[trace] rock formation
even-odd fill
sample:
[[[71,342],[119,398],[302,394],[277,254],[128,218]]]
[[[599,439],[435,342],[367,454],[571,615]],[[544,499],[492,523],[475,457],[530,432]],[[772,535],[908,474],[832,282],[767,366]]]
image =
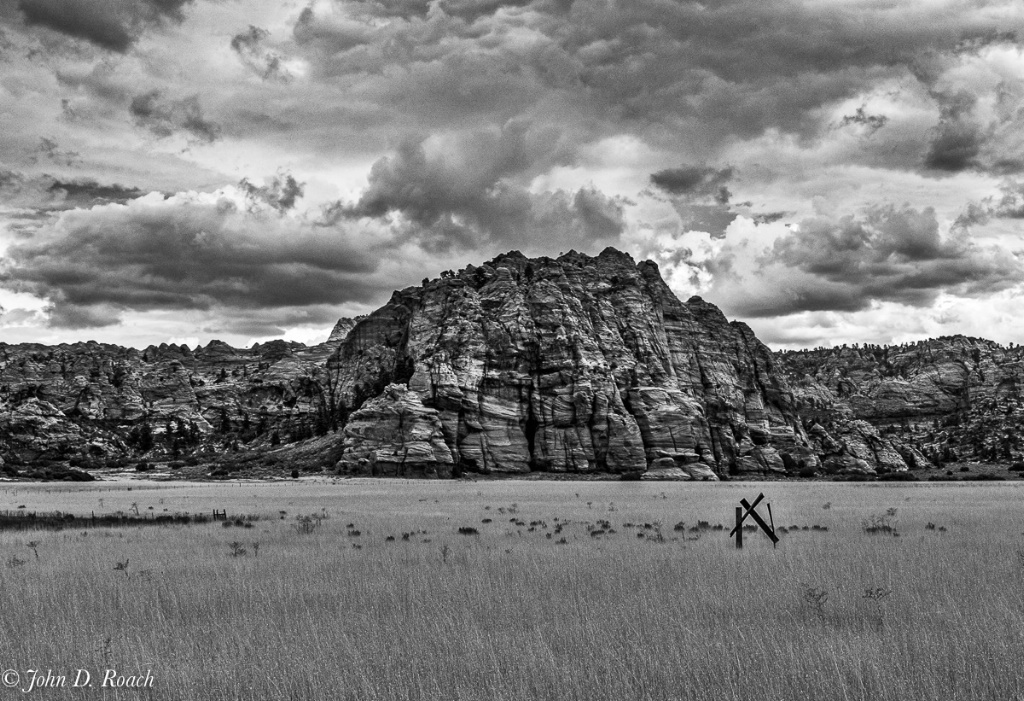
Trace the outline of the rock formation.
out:
[[[10,467],[44,461],[71,461],[94,469],[142,457],[177,459],[199,451],[212,457],[236,443],[266,445],[276,433],[283,440],[311,433],[323,399],[324,362],[337,346],[336,342],[310,348],[277,340],[245,351],[216,341],[198,349],[164,344],[140,350],[90,342],[49,347],[36,344],[0,344],[0,455]]]
[[[711,478],[717,475],[818,467],[818,461],[794,409],[792,393],[776,369],[773,356],[744,323],[729,322],[716,307],[696,297],[682,304],[670,290],[652,262],[635,263],[629,255],[608,248],[596,258],[573,252],[557,258],[528,259],[517,251],[396,293],[387,305],[357,322],[339,348],[333,362],[339,373],[339,396],[348,410],[358,407],[358,424],[391,422],[390,408],[366,402],[392,383],[404,384],[436,415],[455,473],[520,473],[535,471],[562,473],[607,472],[639,476],[645,473]],[[347,426],[343,470],[366,474],[368,449],[394,456],[404,454],[403,438],[389,432],[371,439]]]
[[[895,469],[928,467],[942,462],[969,459],[996,461],[1020,460],[1024,455],[1019,437],[1024,426],[1024,407],[1020,388],[1024,385],[1024,347],[1006,347],[983,339],[955,336],[893,346],[869,345],[777,353],[779,364],[794,392],[797,410],[803,417],[846,437],[857,457],[874,458],[874,463]],[[888,440],[897,454],[864,449],[871,435]]]
[[[869,346],[772,354],[742,322],[728,321],[715,306],[697,297],[680,302],[662,279],[655,264],[608,248],[596,257],[575,253],[532,260],[515,251],[394,293],[387,304],[365,317],[339,320],[326,343],[310,347],[278,340],[238,350],[216,340],[200,348],[163,344],[140,350],[90,342],[53,346],[0,344],[0,472],[25,475],[40,466],[55,474],[68,465],[91,469],[147,461],[192,465],[221,474],[258,467],[289,472],[298,464],[350,474],[454,477],[467,474],[613,474],[640,479],[715,479],[731,475],[854,473],[873,474],[926,468],[955,459],[1020,460],[1024,416],[1019,389],[1024,381],[1024,350],[962,336],[893,347]]]

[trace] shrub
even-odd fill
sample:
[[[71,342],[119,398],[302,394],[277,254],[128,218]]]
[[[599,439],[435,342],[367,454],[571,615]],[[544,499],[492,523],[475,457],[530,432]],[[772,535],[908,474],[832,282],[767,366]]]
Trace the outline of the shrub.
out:
[[[145,461],[141,461],[136,465],[135,470],[139,472],[146,472],[152,470],[152,465]]]
[[[798,476],[802,478],[811,478],[815,477],[817,473],[815,469],[811,467],[805,467],[800,469]]]
[[[296,468],[291,471],[291,476],[294,480],[299,478],[299,470]]]
[[[919,481],[919,478],[915,475],[909,472],[891,472],[879,476],[879,481],[893,481],[904,482]]]

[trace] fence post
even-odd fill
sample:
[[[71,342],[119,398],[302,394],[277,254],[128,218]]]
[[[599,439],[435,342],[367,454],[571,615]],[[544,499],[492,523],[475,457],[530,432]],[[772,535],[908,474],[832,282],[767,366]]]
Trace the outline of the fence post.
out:
[[[742,511],[742,507],[737,506],[735,509],[736,543],[736,547],[741,550],[743,546],[742,539],[743,541],[743,531],[742,522],[743,516]]]

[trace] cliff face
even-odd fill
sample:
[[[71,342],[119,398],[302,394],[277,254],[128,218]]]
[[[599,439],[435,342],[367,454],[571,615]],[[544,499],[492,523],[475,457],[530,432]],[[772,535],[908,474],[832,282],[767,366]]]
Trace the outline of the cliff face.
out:
[[[681,303],[665,284],[652,262],[635,263],[628,255],[609,249],[595,258],[573,252],[556,259],[529,259],[515,252],[394,294],[389,304],[356,323],[332,359],[339,373],[339,393],[348,408],[361,407],[350,418],[350,426],[389,421],[394,407],[365,399],[378,396],[389,383],[406,384],[439,425],[447,451],[418,452],[410,468],[446,474],[604,471],[658,477],[660,470],[697,477],[818,465],[795,410],[791,390],[776,369],[772,354],[743,323],[729,322],[718,309],[697,297]],[[382,457],[399,455],[402,439],[379,435],[374,444],[348,430],[342,470],[368,474]]]
[[[1024,347],[1006,347],[983,339],[955,336],[893,346],[860,346],[778,353],[779,364],[792,387],[800,414],[840,428],[857,422],[889,437],[906,464],[914,468],[947,461],[969,459],[1009,461],[1022,459],[1022,447],[1018,437],[1024,424],[1021,389],[1024,385]]]
[[[276,341],[242,351],[216,341],[193,351],[184,346],[162,345],[140,350],[90,342],[49,347],[36,344],[0,345],[0,455],[9,467],[41,461],[70,460],[92,469],[143,457],[174,459],[198,452],[212,456],[239,443],[265,446],[276,432],[279,440],[311,430],[308,424],[322,398],[318,379],[324,375],[323,364],[337,344],[325,344],[312,348]]]
[[[711,479],[730,474],[878,473],[928,467],[957,459],[1021,460],[1023,350],[960,336],[889,348],[870,346],[772,354],[743,323],[728,321],[716,307],[696,297],[682,302],[668,289],[655,266],[609,248],[595,258],[573,252],[557,258],[530,259],[514,252],[393,294],[390,302],[366,317],[340,320],[326,343],[312,347],[278,341],[240,350],[216,341],[197,349],[164,344],[139,350],[89,342],[56,346],[0,344],[0,471],[18,475],[55,462],[93,469],[146,461],[199,464],[193,474],[260,467],[277,474],[299,465],[351,474],[449,477],[469,473],[611,473],[647,479]]]

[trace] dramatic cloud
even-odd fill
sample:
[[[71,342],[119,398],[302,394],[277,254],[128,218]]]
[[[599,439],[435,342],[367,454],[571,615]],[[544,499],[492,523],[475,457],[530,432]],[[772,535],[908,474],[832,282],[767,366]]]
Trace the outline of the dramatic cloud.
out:
[[[872,310],[882,310],[872,341],[893,332],[899,310],[916,309],[919,333],[965,328],[983,301],[998,298],[1010,309],[1019,280],[1018,240],[1024,202],[1024,5],[1014,0],[936,0],[913,3],[731,0],[596,2],[557,0],[350,0],[195,2],[176,0],[0,0],[0,101],[4,106],[0,182],[1,305],[33,312],[21,320],[27,337],[42,318],[62,328],[95,328],[99,337],[163,335],[312,333],[333,314],[361,313],[386,300],[388,289],[514,248],[532,256],[615,245],[658,260],[678,294],[699,293],[786,344],[849,337],[866,329]],[[795,324],[792,333],[770,332],[772,323]],[[73,339],[50,328],[39,337]]]
[[[38,212],[71,209],[109,203],[122,203],[146,194],[139,189],[118,184],[103,184],[91,179],[73,179],[63,180],[47,175],[33,177],[21,172],[0,169],[0,195],[6,205],[25,208],[31,208]]]
[[[183,18],[183,7],[193,0],[19,0],[18,5],[27,23],[46,27],[69,36],[85,40],[105,49],[125,53],[147,28],[160,25],[165,20],[181,22]]]
[[[239,186],[251,203],[261,202],[282,213],[294,208],[297,199],[303,196],[303,185],[297,182],[291,174],[285,173],[269,178],[265,186],[255,186],[246,179],[241,180]]]
[[[242,208],[243,193],[226,191],[218,196],[180,194],[167,199],[155,194],[130,201],[127,205],[110,205],[64,212],[55,223],[30,241],[8,248],[0,282],[6,289],[33,294],[51,301],[51,323],[77,328],[115,323],[125,310],[208,309],[215,306],[251,309],[336,304],[355,299],[364,299],[376,289],[363,278],[376,267],[373,254],[348,240],[338,229],[313,228],[298,221],[263,218]]]
[[[498,133],[487,132],[475,133],[449,150],[428,154],[422,142],[405,142],[395,154],[376,162],[370,172],[369,185],[356,203],[348,206],[338,205],[328,213],[332,218],[384,218],[396,212],[416,227],[412,230],[430,247],[441,251],[456,243],[474,249],[487,242],[512,249],[542,239],[545,247],[595,246],[615,241],[623,229],[622,204],[587,187],[571,192],[532,193],[516,181],[530,165],[524,127],[515,126]]]
[[[994,206],[990,210],[992,215],[1002,218],[1017,219],[1024,219],[1024,182],[1005,183],[1002,188],[1002,195]]]
[[[63,204],[67,207],[90,207],[97,204],[122,203],[146,194],[137,188],[127,187],[117,184],[103,185],[91,179],[66,181],[54,180],[47,189],[50,193],[60,197]]]
[[[974,243],[963,227],[942,237],[934,210],[887,207],[874,209],[861,219],[850,215],[834,219],[821,217],[801,222],[792,232],[775,240],[773,246],[757,260],[753,276],[743,281],[725,276],[715,281],[733,313],[755,317],[780,316],[802,312],[833,311],[857,311],[867,309],[877,302],[893,302],[912,307],[928,307],[941,292],[967,298],[989,294],[1024,283],[1024,255]]]
[[[192,139],[203,142],[212,142],[218,138],[220,130],[219,125],[204,119],[197,95],[177,100],[166,100],[158,89],[133,97],[130,106],[130,112],[137,124],[147,128],[160,138],[168,137],[180,131],[186,132]]]
[[[869,136],[880,129],[885,126],[889,118],[884,115],[868,114],[863,106],[859,106],[853,115],[845,115],[842,119],[840,126],[847,127],[845,126],[856,125],[864,128]]]
[[[732,179],[734,172],[733,168],[717,169],[705,166],[684,166],[655,172],[650,177],[651,184],[674,197],[673,204],[679,214],[681,227],[686,230],[705,231],[715,237],[721,237],[737,215],[728,205],[732,194],[725,183]]]
[[[731,195],[725,184],[733,175],[732,167],[719,170],[707,167],[686,166],[679,168],[662,170],[651,175],[651,183],[672,195],[703,196],[711,197],[720,204],[727,204]]]
[[[232,39],[230,45],[245,65],[266,80],[273,79],[288,81],[291,77],[283,65],[282,58],[279,54],[263,46],[270,34],[267,30],[251,25],[247,31],[236,35]]]

